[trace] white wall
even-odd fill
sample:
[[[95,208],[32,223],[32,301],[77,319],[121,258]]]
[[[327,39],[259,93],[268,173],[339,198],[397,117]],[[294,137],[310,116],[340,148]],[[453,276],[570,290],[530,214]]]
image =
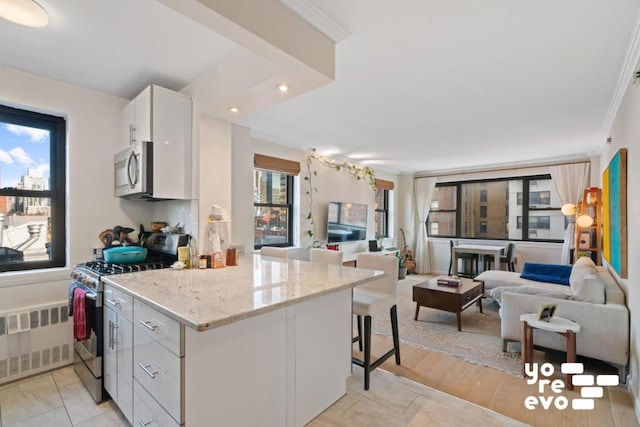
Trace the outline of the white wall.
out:
[[[627,304],[631,313],[631,341],[630,370],[631,376],[630,387],[635,397],[635,404],[636,414],[640,414],[640,379],[639,375],[640,363],[640,291],[637,286],[640,278],[640,265],[637,261],[640,247],[639,239],[640,235],[639,223],[640,217],[640,159],[640,106],[640,87],[631,85],[628,89],[615,119],[611,132],[612,143],[606,145],[604,150],[600,157],[600,175],[606,167],[619,148],[628,148],[627,169],[627,219],[628,231],[627,235],[628,249],[628,278],[619,280],[627,296]]]
[[[232,136],[231,123],[204,115],[200,115],[199,157],[199,201],[198,218],[195,223],[200,225],[196,235],[200,237],[198,244],[201,252],[206,245],[202,238],[206,221],[211,209],[212,204],[218,205],[231,212],[231,185],[228,178],[232,176],[231,167],[231,150]]]
[[[250,129],[242,126],[232,125],[232,134],[231,158],[232,162],[231,187],[232,200],[231,204],[232,230],[232,243],[237,246],[244,246],[244,250],[249,252],[253,250],[253,241],[254,237],[253,228],[253,161],[254,163],[252,145],[250,133]]]

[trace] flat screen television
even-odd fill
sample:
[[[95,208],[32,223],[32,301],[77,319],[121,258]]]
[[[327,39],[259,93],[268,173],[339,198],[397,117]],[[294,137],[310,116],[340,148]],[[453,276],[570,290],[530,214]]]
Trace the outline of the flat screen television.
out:
[[[362,204],[335,202],[330,202],[328,208],[328,221],[327,230],[328,236],[327,240],[329,243],[352,241],[366,240],[367,224],[368,205]]]

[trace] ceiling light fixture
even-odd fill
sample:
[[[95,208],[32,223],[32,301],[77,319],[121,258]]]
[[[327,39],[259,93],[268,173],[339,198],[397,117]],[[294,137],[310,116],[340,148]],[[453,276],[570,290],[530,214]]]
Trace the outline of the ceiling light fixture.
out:
[[[0,0],[0,17],[14,23],[29,27],[39,28],[47,26],[49,19],[47,12],[39,4],[32,0]]]
[[[228,108],[229,111],[233,113],[237,113],[239,112],[239,108],[235,106],[232,106]]]
[[[278,85],[277,88],[280,92],[284,93],[288,91],[290,87],[289,86],[289,85],[285,83],[282,83]]]

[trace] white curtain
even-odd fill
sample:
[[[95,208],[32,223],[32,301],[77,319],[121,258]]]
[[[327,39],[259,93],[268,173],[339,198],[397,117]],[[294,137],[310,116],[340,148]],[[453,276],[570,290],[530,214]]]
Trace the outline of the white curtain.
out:
[[[429,257],[427,229],[425,224],[430,210],[430,205],[435,190],[436,180],[435,176],[426,178],[418,178],[414,180],[414,194],[419,222],[418,229],[414,234],[416,237],[416,271],[420,274],[426,274],[431,272]]]
[[[549,167],[552,180],[563,205],[569,203],[576,204],[581,202],[584,189],[588,187],[590,170],[589,172],[589,163],[578,163],[576,164],[570,164],[553,166]],[[571,250],[575,245],[575,216],[571,216],[565,234],[561,260],[561,264],[570,264],[570,254]]]

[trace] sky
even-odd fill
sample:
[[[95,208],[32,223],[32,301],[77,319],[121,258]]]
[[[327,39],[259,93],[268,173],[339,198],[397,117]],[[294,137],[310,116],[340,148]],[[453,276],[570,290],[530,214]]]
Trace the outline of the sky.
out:
[[[21,126],[0,122],[0,188],[15,187],[20,180],[22,176],[27,174],[29,168],[38,169],[47,183],[49,178],[50,160],[50,144],[49,131],[40,129]]]

